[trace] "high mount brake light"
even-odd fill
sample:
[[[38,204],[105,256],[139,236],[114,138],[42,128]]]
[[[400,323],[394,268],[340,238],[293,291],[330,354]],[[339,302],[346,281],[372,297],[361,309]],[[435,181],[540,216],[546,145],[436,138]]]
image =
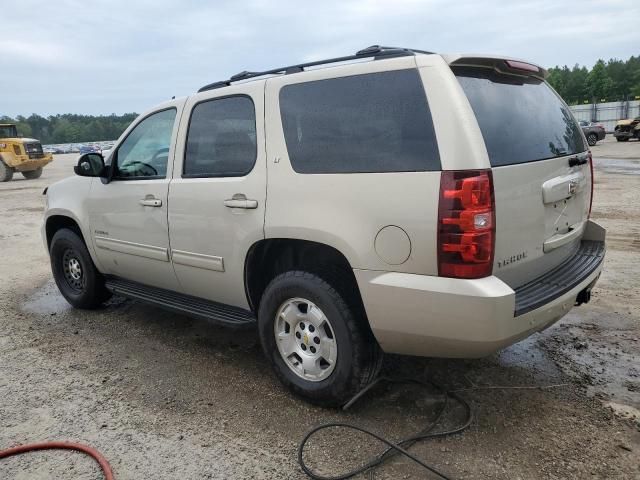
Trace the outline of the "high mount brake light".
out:
[[[495,213],[493,191],[492,174],[490,170],[472,170],[468,171],[443,171],[441,175],[438,227],[438,257],[439,275],[444,277],[465,278],[479,278],[491,275],[494,255],[495,231]]]
[[[540,72],[539,67],[531,64],[519,61],[509,60],[505,60],[506,65],[510,68],[515,70],[519,70],[537,73]]]

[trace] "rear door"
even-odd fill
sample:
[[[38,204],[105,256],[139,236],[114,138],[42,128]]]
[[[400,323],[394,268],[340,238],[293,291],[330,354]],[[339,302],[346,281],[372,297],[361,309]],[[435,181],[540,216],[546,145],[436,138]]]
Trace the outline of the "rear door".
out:
[[[174,175],[169,194],[169,224],[172,261],[184,293],[243,308],[248,307],[244,286],[244,267],[246,255],[252,244],[264,238],[264,223],[266,192],[266,179],[264,123],[264,81],[256,81],[244,85],[205,92],[190,98],[187,103],[179,135]]]
[[[495,194],[496,233],[494,274],[515,288],[540,275],[566,260],[577,248],[588,220],[591,192],[590,168],[587,147],[579,125],[566,105],[547,83],[524,72],[517,74],[500,72],[498,68],[474,67],[452,67],[455,74],[471,105],[483,136],[492,169]]]

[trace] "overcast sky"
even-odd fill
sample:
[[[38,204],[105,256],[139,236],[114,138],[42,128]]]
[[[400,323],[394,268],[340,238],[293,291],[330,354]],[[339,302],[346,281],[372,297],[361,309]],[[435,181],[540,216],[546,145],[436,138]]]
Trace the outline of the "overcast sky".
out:
[[[169,0],[13,0],[3,2],[0,44],[0,115],[74,113],[102,114],[140,112],[172,96],[189,95],[205,84],[245,70],[255,70],[352,53],[371,44],[414,47],[439,52],[469,52],[494,53],[524,58],[547,67],[575,63],[592,66],[598,58],[626,58],[640,54],[640,0],[475,0],[396,0],[392,1],[300,0],[173,1]]]

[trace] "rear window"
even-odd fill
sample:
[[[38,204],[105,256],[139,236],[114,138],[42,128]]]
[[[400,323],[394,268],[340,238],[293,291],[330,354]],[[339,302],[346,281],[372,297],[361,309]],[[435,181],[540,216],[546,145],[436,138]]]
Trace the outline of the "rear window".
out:
[[[579,153],[586,150],[580,128],[567,106],[545,82],[531,77],[524,78],[500,74],[491,69],[453,67],[454,71],[471,104],[484,138],[492,166],[498,166],[523,163]]]
[[[282,87],[280,94],[280,107],[285,139],[292,166],[297,173],[357,173],[423,171],[440,170],[440,161],[431,117],[422,83],[417,70],[413,69],[360,75],[308,82]]]

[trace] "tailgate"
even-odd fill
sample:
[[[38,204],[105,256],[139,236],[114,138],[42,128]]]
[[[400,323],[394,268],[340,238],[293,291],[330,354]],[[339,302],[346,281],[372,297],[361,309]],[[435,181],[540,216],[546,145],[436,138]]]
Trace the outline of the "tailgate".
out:
[[[473,109],[485,142],[492,168],[495,195],[496,223],[494,274],[515,288],[541,276],[566,261],[578,248],[588,219],[591,194],[591,175],[587,146],[580,128],[566,105],[543,79],[525,72],[498,68],[494,62],[491,66],[472,66],[452,67]]]

